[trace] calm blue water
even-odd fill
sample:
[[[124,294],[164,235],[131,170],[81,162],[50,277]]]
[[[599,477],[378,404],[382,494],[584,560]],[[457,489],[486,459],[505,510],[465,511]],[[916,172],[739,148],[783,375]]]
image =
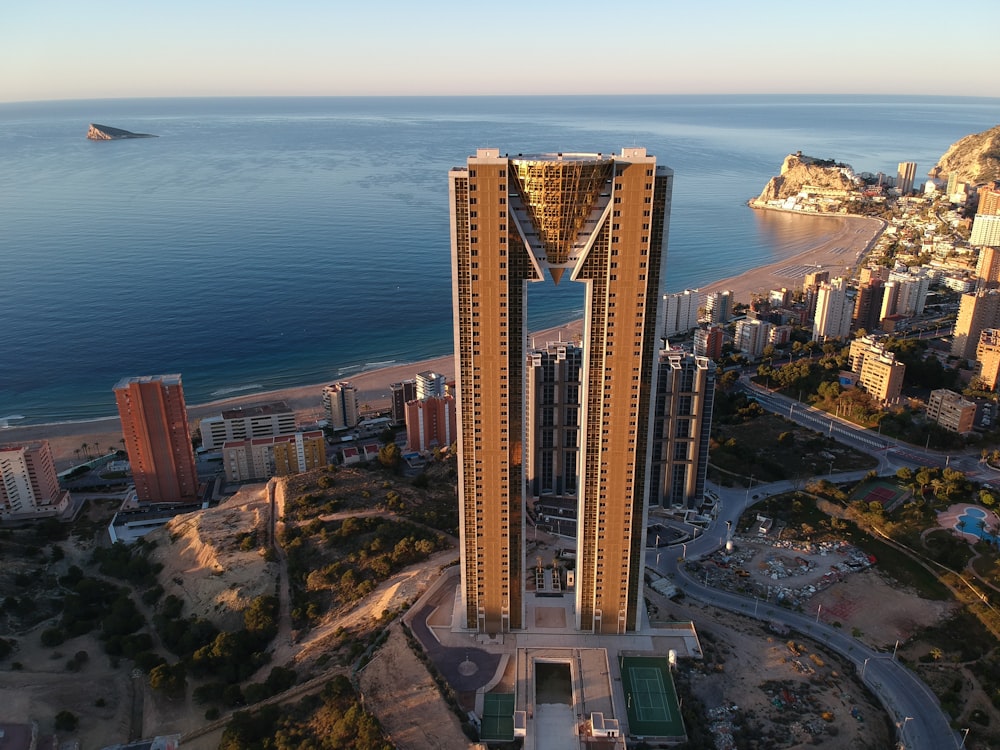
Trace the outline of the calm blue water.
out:
[[[676,172],[667,273],[668,291],[699,286],[809,247],[818,232],[816,220],[772,223],[744,206],[793,150],[849,162],[858,170],[894,173],[899,160],[915,160],[922,175],[956,139],[1000,122],[997,98],[662,97],[593,97],[178,99],[0,104],[0,417],[23,414],[22,424],[114,415],[111,387],[121,376],[181,371],[189,404],[232,393],[320,382],[381,363],[413,361],[451,351],[451,327],[447,171],[483,145],[511,152],[618,151],[623,145],[642,144]],[[583,294],[574,284],[531,295],[532,328],[546,327],[580,316]],[[89,121],[160,135],[155,139],[95,143],[84,139]]]

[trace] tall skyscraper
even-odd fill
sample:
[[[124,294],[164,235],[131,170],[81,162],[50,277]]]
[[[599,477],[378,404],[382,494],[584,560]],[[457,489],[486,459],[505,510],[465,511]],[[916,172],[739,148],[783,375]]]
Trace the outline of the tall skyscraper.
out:
[[[322,394],[322,402],[330,427],[336,430],[352,428],[358,424],[359,418],[357,395],[357,390],[350,382],[338,382],[324,387]]]
[[[678,505],[693,509],[703,501],[709,454],[710,433],[714,403],[716,364],[707,358],[693,356],[671,351],[663,351],[660,356],[655,406],[655,424],[653,436],[653,456],[651,474],[655,502],[663,507]]]
[[[824,341],[845,338],[849,335],[852,309],[852,304],[847,295],[847,288],[844,279],[838,277],[829,282],[825,282],[820,285],[817,295],[816,309],[812,339],[816,341]]]
[[[583,352],[581,347],[565,342],[553,342],[543,349],[537,349],[528,353],[526,377],[527,399],[526,446],[527,468],[525,477],[528,497],[576,497],[579,482],[580,422]]]
[[[197,499],[198,481],[180,374],[132,377],[124,378],[115,385],[114,391],[138,499],[143,502],[191,502]]]
[[[990,290],[964,294],[963,293],[953,335],[951,352],[952,356],[968,359],[974,357],[983,329],[1000,327],[1000,290]]]
[[[685,334],[698,327],[698,313],[700,296],[697,290],[686,289],[682,292],[663,295],[661,306],[662,323],[660,327],[660,337],[668,338],[681,334]]]
[[[542,282],[547,271],[556,284],[565,278],[585,284],[580,465],[575,623],[580,630],[614,633],[637,629],[641,618],[646,502],[649,492],[650,436],[657,316],[673,173],[642,148],[624,148],[620,156],[569,153],[508,157],[491,148],[483,149],[449,174],[457,386],[459,394],[459,441],[462,562],[462,602],[467,628],[492,633],[525,627],[524,584],[524,483],[523,466],[527,289],[530,282]]]
[[[416,379],[409,379],[404,381],[390,384],[391,400],[391,417],[394,424],[404,424],[406,420],[406,404],[410,401],[416,399]]]
[[[907,195],[912,192],[917,166],[915,162],[900,162],[898,166],[897,187],[900,195]]]
[[[976,272],[978,290],[997,289],[1000,285],[1000,247],[981,246],[979,250]]]
[[[14,518],[60,509],[69,492],[60,490],[50,446],[46,440],[14,444],[0,445],[0,519]]]
[[[421,372],[416,375],[416,399],[421,400],[433,397],[441,397],[446,395],[446,389],[447,379],[445,375],[428,370]]]

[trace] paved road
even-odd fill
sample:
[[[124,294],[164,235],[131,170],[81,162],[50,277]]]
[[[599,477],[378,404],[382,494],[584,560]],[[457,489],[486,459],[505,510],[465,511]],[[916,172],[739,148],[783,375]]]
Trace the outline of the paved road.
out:
[[[755,502],[749,490],[714,487],[720,499],[718,515],[706,531],[697,538],[682,545],[676,545],[667,551],[659,550],[647,552],[647,565],[664,575],[671,576],[678,588],[687,595],[717,607],[766,621],[779,622],[818,641],[854,664],[864,682],[876,695],[895,720],[900,740],[907,749],[942,750],[959,747],[959,739],[930,689],[910,671],[888,654],[875,651],[839,629],[814,621],[811,617],[770,604],[706,586],[693,578],[682,558],[694,560],[709,554],[724,545],[729,521],[733,529],[742,513]],[[752,488],[753,497],[760,499],[792,489],[792,483],[787,481]],[[866,472],[849,472],[831,476],[832,481],[857,481]]]

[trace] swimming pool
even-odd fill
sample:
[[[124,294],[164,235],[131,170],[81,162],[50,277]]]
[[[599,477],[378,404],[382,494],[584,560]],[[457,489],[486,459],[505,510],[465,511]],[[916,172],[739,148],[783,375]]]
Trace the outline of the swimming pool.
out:
[[[954,527],[961,532],[973,535],[992,544],[997,544],[997,537],[987,532],[987,529],[996,529],[996,515],[978,507],[968,507],[958,516]],[[989,515],[993,515],[992,519],[988,520]]]

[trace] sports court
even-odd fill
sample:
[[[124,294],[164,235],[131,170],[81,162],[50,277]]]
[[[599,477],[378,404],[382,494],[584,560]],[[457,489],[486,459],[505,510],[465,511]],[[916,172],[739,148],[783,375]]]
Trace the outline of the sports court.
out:
[[[511,742],[514,738],[514,714],[515,698],[514,694],[500,694],[486,693],[484,697],[484,708],[481,723],[480,737],[483,741],[504,742]]]
[[[619,664],[626,703],[630,735],[646,737],[685,737],[677,699],[667,659],[662,657],[619,656]]]
[[[892,483],[879,480],[875,480],[863,484],[852,493],[851,500],[862,500],[867,503],[876,502],[880,503],[887,511],[892,510],[897,503],[906,496],[907,491]]]

